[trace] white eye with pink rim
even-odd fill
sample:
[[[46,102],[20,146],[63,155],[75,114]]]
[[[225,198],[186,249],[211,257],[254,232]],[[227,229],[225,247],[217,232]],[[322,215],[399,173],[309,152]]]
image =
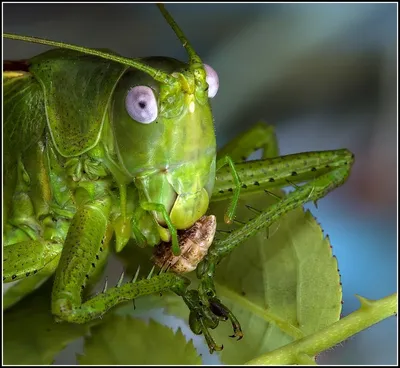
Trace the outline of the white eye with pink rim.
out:
[[[219,86],[219,80],[218,75],[214,69],[210,66],[206,64],[204,64],[204,68],[206,72],[206,82],[207,82],[209,86],[208,93],[208,98],[212,98],[217,94]]]
[[[153,122],[157,119],[158,113],[157,99],[153,91],[150,87],[144,86],[136,86],[129,90],[126,97],[125,102],[126,109],[131,118],[136,121],[143,124],[149,124]]]

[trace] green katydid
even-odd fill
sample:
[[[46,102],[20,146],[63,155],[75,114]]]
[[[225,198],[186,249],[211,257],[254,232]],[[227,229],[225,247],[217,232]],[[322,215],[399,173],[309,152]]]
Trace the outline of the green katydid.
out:
[[[152,57],[141,59],[123,58],[113,53],[30,37],[6,34],[2,37],[59,47],[17,65],[17,70],[9,70],[8,64],[3,74],[4,98],[4,219],[3,282],[19,281],[8,291],[19,296],[13,302],[55,273],[51,310],[58,320],[81,323],[100,317],[116,304],[151,293],[171,290],[182,296],[190,311],[189,323],[194,332],[204,334],[211,351],[220,349],[207,330],[217,327],[220,320],[230,320],[237,338],[242,336],[239,322],[217,297],[213,283],[213,275],[218,262],[260,228],[269,226],[290,210],[310,201],[316,201],[347,180],[354,157],[348,150],[315,152],[279,157],[273,129],[263,124],[256,125],[220,150],[217,154],[210,100],[218,91],[218,78],[214,70],[203,63],[165,8],[159,4],[161,12],[184,46],[190,61],[185,63],[169,58]],[[155,247],[156,262],[163,272],[143,280],[122,284],[122,276],[117,285],[83,302],[82,290],[96,279],[106,261],[114,234],[116,251],[120,252],[131,238],[139,245]],[[226,212],[225,223],[233,222],[239,195],[288,186],[288,182],[297,186],[295,190],[221,241],[213,241],[215,223],[212,216],[205,216],[210,202],[232,198]],[[200,284],[197,290],[188,290],[189,281],[177,271],[190,271],[196,268]],[[240,162],[261,147],[264,154],[260,161]],[[189,251],[182,246],[183,239],[190,241]],[[200,239],[194,238],[193,229],[200,230]]]

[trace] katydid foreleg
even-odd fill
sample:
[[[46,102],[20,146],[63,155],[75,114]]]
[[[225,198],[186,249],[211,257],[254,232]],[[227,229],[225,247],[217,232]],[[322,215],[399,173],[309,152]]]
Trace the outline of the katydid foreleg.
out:
[[[105,198],[101,200],[96,200],[88,202],[79,208],[72,220],[64,244],[59,265],[56,272],[52,295],[52,310],[53,314],[63,320],[80,323],[90,319],[90,312],[82,307],[82,290],[85,288],[87,281],[95,271],[96,266],[100,267],[99,263],[101,254],[104,250],[103,243],[106,238],[109,213],[110,209],[110,198]]]
[[[111,308],[121,302],[134,299],[139,296],[172,289],[178,293],[183,294],[187,284],[187,280],[180,276],[170,273],[157,276],[148,279],[116,286],[108,289],[84,302],[82,300],[82,291],[85,287],[88,279],[95,273],[95,269],[99,267],[102,259],[101,254],[104,250],[105,244],[112,237],[108,231],[108,220],[110,208],[110,198],[102,198],[87,203],[79,208],[72,221],[64,244],[59,265],[57,269],[52,295],[52,313],[60,320],[76,323],[84,323],[102,316]]]
[[[33,291],[37,288],[52,276],[58,265],[62,248],[62,244],[49,241],[36,241],[30,240],[6,246],[3,250],[3,283],[14,282],[7,288],[4,284],[3,305],[3,310],[7,309],[19,301],[27,294]]]
[[[353,160],[350,159],[347,165],[335,169],[311,181],[304,185],[300,186],[279,201],[260,213],[257,217],[240,228],[223,240],[215,242],[212,248],[209,252],[209,257],[214,259],[218,262],[229,254],[235,247],[239,245],[247,238],[253,235],[262,228],[268,227],[273,223],[278,220],[288,212],[310,201],[316,201],[326,195],[331,191],[345,182],[349,174],[351,165]]]
[[[215,297],[215,289],[212,281],[216,265],[239,245],[262,228],[268,227],[290,211],[310,201],[316,201],[323,197],[331,191],[345,182],[349,174],[354,158],[348,150],[339,150],[287,156],[274,159],[262,160],[258,162],[259,166],[272,171],[274,181],[259,179],[260,183],[254,186],[261,190],[267,187],[280,187],[289,185],[285,180],[295,177],[299,181],[305,181],[310,171],[317,177],[288,194],[266,209],[260,211],[259,215],[241,227],[234,231],[223,240],[214,242],[203,262],[198,268],[197,273],[202,285],[199,290],[206,298]],[[303,165],[307,168],[300,167],[299,175],[293,175],[293,164],[298,160],[304,163],[308,160],[313,168]],[[255,164],[254,162],[241,163],[242,168]],[[250,174],[251,180],[247,182],[250,187],[254,178]],[[288,169],[287,173],[283,169]]]
[[[265,210],[260,209],[260,214],[255,218],[223,240],[214,242],[206,258],[209,259],[220,260],[232,251],[232,249],[263,227],[268,227],[289,211],[298,207],[310,201],[316,201],[324,196],[337,187],[343,184],[347,178],[354,160],[353,154],[345,149],[333,151],[312,152],[239,163],[236,167],[242,179],[242,194],[260,192],[269,189],[279,188],[303,182],[308,182],[301,186],[296,185],[296,189]],[[229,171],[225,169],[225,173],[222,173],[217,177],[213,200],[221,200],[229,197],[232,180]]]
[[[45,270],[52,272],[57,266],[60,256],[62,248],[62,244],[52,241],[41,241],[29,240],[5,246],[3,250],[3,282],[8,282],[20,280],[32,276]],[[48,265],[53,265],[55,262],[55,265],[51,267]]]
[[[236,163],[235,166],[242,182],[242,187],[241,196],[256,192],[261,192],[265,189],[273,189],[285,187],[297,183],[311,181],[322,175],[333,171],[342,167],[346,167],[350,168],[354,159],[352,153],[345,149],[342,150],[311,152],[290,155],[246,162]],[[232,188],[232,181],[230,171],[222,167],[216,179],[212,200],[215,201],[226,199],[231,196]]]
[[[347,150],[338,150],[336,151],[314,152],[239,163],[235,165],[242,182],[242,196],[251,193],[266,191],[271,194],[268,190],[294,185],[296,189],[282,198],[276,196],[277,202],[266,209],[258,209],[254,211],[259,214],[243,226],[233,231],[223,240],[215,241],[204,260],[197,268],[197,274],[200,280],[198,299],[202,301],[203,309],[211,309],[217,299],[213,281],[216,265],[234,249],[262,228],[268,227],[273,223],[277,221],[288,212],[310,201],[316,201],[324,196],[332,190],[344,183],[348,176],[354,159],[352,153]],[[217,177],[212,200],[220,200],[228,198],[233,190],[233,183],[230,170],[222,168]],[[222,306],[223,314],[229,318],[234,330],[234,336],[241,337],[242,333],[238,321],[226,307]],[[265,156],[276,156],[274,152],[266,151]],[[205,319],[206,313],[198,313],[199,318]],[[214,349],[215,343],[211,340],[210,350]],[[295,184],[307,182],[301,186]]]
[[[3,303],[3,309],[6,309],[19,301],[27,294],[33,291],[48,279],[54,272],[58,265],[62,249],[62,243],[53,241],[37,240],[28,240],[5,246],[3,250],[3,283],[14,282],[8,287],[4,286]]]
[[[328,173],[322,175],[316,179],[306,184],[301,186],[265,210],[260,212],[258,216],[243,226],[234,231],[223,240],[214,242],[207,255],[197,269],[197,274],[200,281],[198,298],[202,301],[203,309],[212,309],[212,304],[215,300],[219,301],[217,297],[213,280],[216,266],[222,259],[228,255],[248,238],[256,233],[261,229],[269,226],[290,211],[310,201],[315,201],[323,197],[329,192],[338,186],[344,183],[348,175],[352,161],[349,160],[347,165],[336,169]],[[239,323],[229,310],[228,308],[224,307],[225,314],[231,321],[234,331],[234,336],[241,337],[242,333]],[[211,339],[210,352],[214,349],[215,342]],[[200,320],[205,318],[204,311],[202,314],[198,313]]]

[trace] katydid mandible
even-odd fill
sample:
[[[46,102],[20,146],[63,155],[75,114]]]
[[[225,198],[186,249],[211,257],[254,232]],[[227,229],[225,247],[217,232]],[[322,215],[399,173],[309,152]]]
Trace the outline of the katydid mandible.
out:
[[[354,158],[348,150],[313,152],[279,157],[274,131],[270,126],[259,123],[217,152],[210,100],[217,94],[219,81],[216,72],[202,61],[173,19],[162,5],[157,6],[187,51],[188,63],[165,57],[130,59],[111,53],[38,38],[6,34],[2,37],[59,47],[22,62],[5,62],[3,74],[4,98],[4,184],[3,283],[17,281],[4,296],[6,306],[12,305],[55,273],[51,305],[56,320],[82,323],[101,317],[114,305],[147,294],[171,290],[181,296],[190,310],[189,323],[193,332],[204,335],[211,351],[220,350],[208,330],[217,327],[220,320],[230,320],[236,337],[243,337],[239,322],[216,295],[213,278],[217,264],[248,237],[277,220],[289,211],[309,201],[316,201],[347,180]],[[115,251],[119,253],[132,238],[139,247],[154,246],[154,261],[161,271],[140,281],[137,274],[131,282],[122,285],[122,276],[118,284],[87,300],[82,299],[83,290],[94,282],[101,272],[115,238]],[[239,196],[289,185],[295,185],[295,190],[283,198],[277,198],[276,204],[257,213],[257,217],[221,241],[213,241],[216,227],[215,216],[206,214],[210,202],[231,198],[224,218],[227,223],[233,222]],[[198,290],[189,290],[189,280],[181,274],[195,270],[200,281]],[[263,151],[263,159],[249,162],[243,160],[260,147]]]

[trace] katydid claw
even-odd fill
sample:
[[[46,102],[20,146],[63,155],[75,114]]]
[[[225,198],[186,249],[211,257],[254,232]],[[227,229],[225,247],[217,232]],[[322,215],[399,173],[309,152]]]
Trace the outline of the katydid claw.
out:
[[[215,345],[214,344],[213,351],[222,351],[224,347],[223,344],[221,346]]]
[[[226,321],[226,320],[230,320],[233,328],[234,334],[231,336],[232,338],[237,337],[239,342],[243,337],[243,333],[241,329],[241,327],[237,319],[229,309],[220,302],[217,298],[212,298],[214,299],[209,300],[210,304],[210,310],[216,315],[220,318]]]
[[[242,330],[241,332],[241,328],[240,330],[234,331],[234,334],[229,336],[229,337],[234,338],[238,337],[237,338],[237,341],[240,341],[243,337],[244,336]]]
[[[238,341],[244,337],[239,322],[230,310],[220,302],[219,298],[213,297],[207,297],[204,301],[201,295],[208,295],[211,289],[203,285],[199,292],[198,290],[188,290],[183,296],[185,302],[190,310],[189,321],[189,325],[192,331],[197,335],[204,334],[207,343],[211,354],[215,351],[221,351],[224,345],[218,346],[215,342],[208,329],[215,329],[221,320],[225,321],[229,319],[232,325],[234,334],[230,337],[234,338],[236,337]]]

